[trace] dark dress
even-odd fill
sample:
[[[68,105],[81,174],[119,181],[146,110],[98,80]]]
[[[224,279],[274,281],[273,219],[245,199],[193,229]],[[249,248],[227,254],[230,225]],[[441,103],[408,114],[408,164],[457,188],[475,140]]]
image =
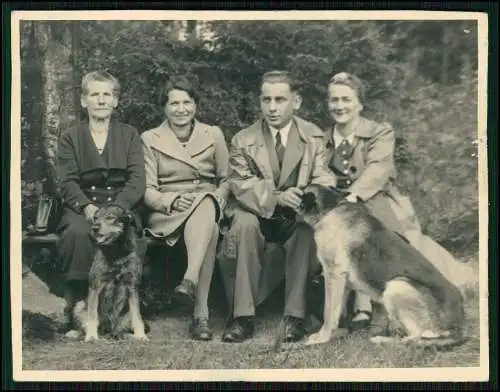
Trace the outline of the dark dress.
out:
[[[110,126],[106,143],[100,155],[90,133],[88,121],[83,122],[63,133],[60,138],[58,146],[57,165],[58,187],[64,208],[63,215],[57,229],[60,238],[57,245],[58,262],[67,281],[77,280],[86,282],[95,250],[89,235],[89,226],[82,209],[88,204],[92,203],[99,207],[108,203],[117,204],[133,212],[136,216],[136,224],[140,225],[137,212],[137,207],[145,192],[145,173],[143,152],[139,134],[134,127],[112,120]]]

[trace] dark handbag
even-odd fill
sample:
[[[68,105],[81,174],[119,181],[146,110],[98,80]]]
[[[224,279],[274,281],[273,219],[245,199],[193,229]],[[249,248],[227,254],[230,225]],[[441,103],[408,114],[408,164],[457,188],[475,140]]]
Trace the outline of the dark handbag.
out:
[[[35,234],[43,234],[54,233],[59,222],[60,217],[61,213],[61,206],[59,198],[44,194],[40,196],[38,203],[36,219],[34,227]]]
[[[283,244],[288,240],[294,231],[296,226],[296,214],[292,209],[285,207],[278,206],[271,218],[259,218],[261,231],[266,241]]]

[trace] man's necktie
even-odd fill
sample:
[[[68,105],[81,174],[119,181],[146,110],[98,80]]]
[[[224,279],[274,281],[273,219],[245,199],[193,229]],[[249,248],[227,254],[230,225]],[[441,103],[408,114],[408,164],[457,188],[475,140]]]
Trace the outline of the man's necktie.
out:
[[[276,154],[278,159],[280,170],[282,165],[285,153],[285,148],[282,143],[281,138],[281,134],[279,130],[276,135],[276,142],[275,146]]]

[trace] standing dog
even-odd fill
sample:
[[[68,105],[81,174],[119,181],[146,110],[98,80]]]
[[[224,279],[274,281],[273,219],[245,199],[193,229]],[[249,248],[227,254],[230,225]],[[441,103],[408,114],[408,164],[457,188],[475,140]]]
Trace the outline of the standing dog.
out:
[[[111,205],[100,208],[95,214],[90,233],[97,247],[96,253],[89,274],[89,290],[87,301],[80,301],[75,307],[75,318],[85,332],[85,342],[99,338],[98,329],[102,332],[110,332],[114,338],[119,338],[132,327],[134,338],[148,340],[145,331],[145,326],[140,311],[139,287],[142,277],[142,262],[136,252],[136,243],[135,232],[132,222],[133,217],[119,206]]]
[[[388,314],[390,323],[393,328],[403,330],[407,336],[401,341],[410,342],[425,346],[447,346],[463,343],[464,306],[461,292],[448,280],[417,250],[399,235],[389,230],[378,220],[374,217],[362,203],[351,203],[343,200],[346,193],[336,189],[313,185],[305,187],[302,199],[301,212],[302,219],[314,229],[318,259],[322,266],[325,283],[324,323],[319,331],[308,338],[306,345],[325,343],[331,339],[338,329],[346,286],[369,295],[373,301],[383,304]],[[371,337],[372,342],[393,341],[397,338],[382,336]]]

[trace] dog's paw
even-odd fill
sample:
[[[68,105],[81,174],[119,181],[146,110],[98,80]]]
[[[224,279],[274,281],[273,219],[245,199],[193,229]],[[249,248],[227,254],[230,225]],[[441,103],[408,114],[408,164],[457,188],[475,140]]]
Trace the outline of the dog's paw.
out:
[[[99,340],[99,338],[97,334],[87,334],[85,337],[85,342],[95,341]]]
[[[390,343],[395,341],[396,340],[392,337],[378,335],[376,336],[370,337],[369,340],[370,342],[375,344]]]
[[[329,336],[325,334],[321,334],[320,332],[312,334],[306,339],[305,344],[307,346],[325,343],[329,341]]]
[[[140,333],[135,333],[132,335],[133,339],[141,341],[149,341],[149,338],[147,336],[144,332]]]
[[[318,332],[310,335],[307,339],[305,343],[307,346],[311,345],[322,344],[326,343],[331,340],[340,339],[348,335],[349,331],[344,328],[338,328],[328,333],[321,330]]]
[[[72,340],[76,340],[80,339],[82,335],[80,331],[76,330],[71,330],[67,332],[66,332],[64,336],[67,338]]]
[[[427,330],[423,332],[422,333],[420,336],[421,339],[437,339],[445,336],[430,330]]]

